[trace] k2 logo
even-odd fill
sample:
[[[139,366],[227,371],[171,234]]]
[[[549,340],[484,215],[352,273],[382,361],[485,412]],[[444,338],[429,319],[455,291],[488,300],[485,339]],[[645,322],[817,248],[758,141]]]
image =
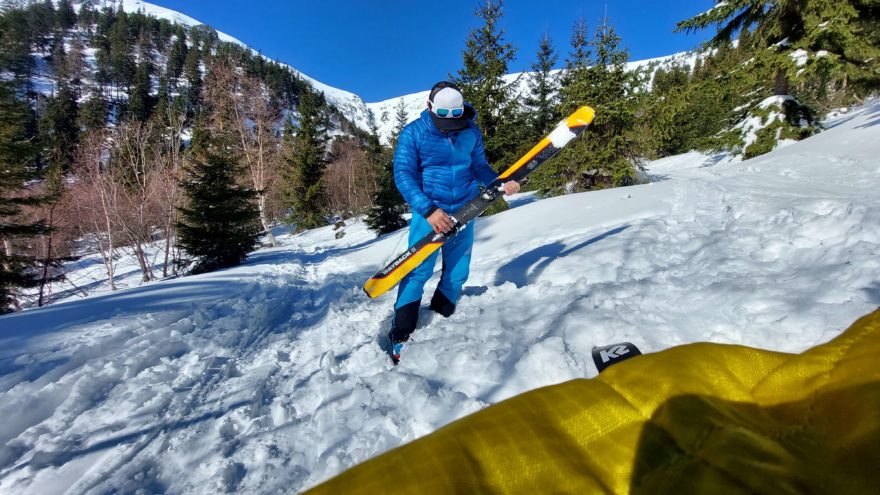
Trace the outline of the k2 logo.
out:
[[[592,353],[593,359],[600,373],[606,368],[614,364],[636,356],[641,355],[641,353],[635,345],[629,342],[622,342],[624,343],[614,344],[608,346],[593,348]]]

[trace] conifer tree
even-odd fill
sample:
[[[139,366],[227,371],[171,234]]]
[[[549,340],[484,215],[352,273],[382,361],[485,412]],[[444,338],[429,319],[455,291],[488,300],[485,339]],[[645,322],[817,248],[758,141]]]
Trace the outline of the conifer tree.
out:
[[[187,52],[184,64],[183,72],[187,81],[187,87],[184,93],[185,97],[187,110],[189,115],[193,116],[197,113],[201,106],[202,77],[201,66],[201,58],[199,50],[195,47],[191,47]]]
[[[79,37],[75,37],[71,42],[70,52],[67,54],[65,71],[68,76],[68,80],[71,87],[78,96],[82,93],[82,81],[86,75],[87,65],[85,58],[85,48],[83,42]]]
[[[0,71],[9,71],[18,85],[22,87],[29,82],[32,69],[34,65],[34,60],[30,53],[31,35],[27,22],[27,14],[22,9],[12,9],[0,15]]]
[[[554,159],[536,172],[533,183],[546,193],[553,194],[582,191],[597,188],[634,184],[636,174],[643,152],[639,148],[635,133],[635,112],[638,105],[638,89],[641,83],[639,74],[627,71],[625,65],[629,55],[620,46],[621,40],[605,18],[598,27],[592,40],[585,44],[585,25],[581,19],[574,26],[572,37],[572,51],[566,65],[566,73],[561,93],[561,113],[565,115],[584,105],[590,105],[596,109],[596,119],[587,131],[587,135],[568,146]]]
[[[37,204],[38,199],[25,197],[19,193],[23,188],[26,181],[34,178],[31,160],[34,152],[24,124],[28,118],[27,105],[17,99],[13,85],[7,82],[0,82],[0,313],[6,313],[17,309],[16,292],[19,288],[34,287],[38,282],[28,272],[38,263],[34,258],[18,254],[14,248],[16,241],[32,238],[45,232],[46,228],[42,222],[32,223],[22,223],[18,217],[22,207]]]
[[[170,83],[176,85],[176,80],[181,76],[188,53],[188,48],[186,44],[186,35],[182,26],[178,26],[175,35],[175,39],[169,50],[166,62],[165,75],[168,78]]]
[[[171,97],[168,77],[163,74],[159,79],[155,101],[155,107],[154,114],[157,114],[160,118],[164,118],[171,104]]]
[[[189,177],[180,183],[188,199],[188,205],[179,209],[181,221],[176,225],[180,245],[195,262],[192,273],[201,273],[237,265],[244,261],[249,253],[256,247],[260,227],[258,213],[253,203],[256,197],[256,192],[241,185],[240,177],[245,173],[234,153],[235,148],[231,136],[222,132],[208,130],[199,124],[193,134],[193,144],[190,153]]]
[[[56,22],[56,12],[52,0],[44,0],[41,2],[35,2],[29,5],[27,9],[27,24],[30,30],[30,37],[36,48],[40,51],[46,51],[53,37],[53,33]]]
[[[142,61],[138,66],[132,90],[130,94],[128,108],[128,116],[133,119],[146,122],[152,114],[154,103],[154,99],[151,93],[151,73],[152,65],[146,61]]]
[[[71,4],[70,0],[60,0],[59,3],[56,15],[57,26],[62,32],[66,32],[76,25],[77,21],[76,13]]]
[[[107,104],[99,88],[95,87],[90,94],[89,98],[82,105],[79,114],[79,126],[87,131],[103,129],[106,125],[107,121],[108,109]]]
[[[690,32],[716,26],[718,30],[709,43],[713,46],[727,44],[736,33],[747,32],[753,39],[757,57],[770,59],[766,64],[773,69],[766,72],[764,88],[772,87],[776,94],[790,94],[789,81],[794,81],[805,94],[795,96],[823,101],[830,91],[851,91],[854,96],[861,96],[877,89],[880,84],[879,63],[880,47],[872,39],[880,27],[876,2],[863,0],[743,0],[735,2],[719,1],[713,9],[677,24],[677,30]],[[804,50],[808,56],[804,67],[794,61],[790,55],[797,50]]]
[[[559,120],[557,105],[558,80],[552,72],[553,68],[559,58],[552,45],[552,40],[547,32],[540,39],[536,62],[531,66],[533,75],[529,82],[530,93],[525,102],[530,108],[529,113],[532,132],[530,142],[540,138],[548,132],[551,126]]]
[[[641,159],[642,151],[637,148],[637,141],[633,134],[635,127],[639,93],[638,89],[641,85],[640,74],[626,70],[626,63],[629,57],[628,52],[620,46],[621,40],[606,17],[597,28],[595,36],[592,42],[593,65],[587,70],[590,82],[586,87],[587,91],[584,95],[587,101],[595,102],[598,117],[591,127],[592,135],[586,140],[592,145],[588,153],[591,165],[606,170],[615,186],[632,185],[636,180],[636,171]]]
[[[296,226],[297,231],[326,226],[327,204],[323,177],[326,166],[326,133],[327,123],[321,110],[323,96],[308,90],[301,94],[298,107],[299,117],[297,124],[288,126],[284,137],[283,156],[283,172],[285,183],[283,194],[285,203],[291,210],[288,221]]]
[[[652,151],[655,156],[665,156],[687,152],[692,143],[687,134],[688,122],[695,120],[699,116],[690,114],[690,110],[699,111],[701,110],[688,108],[687,99],[690,82],[690,70],[685,66],[674,65],[666,69],[661,67],[655,71],[651,85],[651,92],[647,107],[643,124],[650,130],[650,135]]]
[[[374,200],[374,205],[367,217],[366,222],[369,227],[379,235],[390,233],[406,226],[406,222],[402,216],[406,209],[406,204],[394,181],[393,156],[400,133],[407,123],[407,115],[404,100],[401,98],[397,107],[395,126],[390,139],[390,151],[383,154],[382,168],[379,175],[379,184]]]
[[[63,39],[57,39],[54,45],[50,59],[50,64],[53,70],[53,74],[57,81],[69,81],[70,76],[67,71],[68,67],[65,46]]]
[[[517,125],[518,113],[518,106],[513,99],[512,84],[508,84],[504,78],[508,72],[508,64],[514,60],[516,51],[513,45],[505,40],[503,30],[500,25],[503,12],[503,0],[488,0],[476,10],[475,14],[484,24],[469,33],[463,53],[463,65],[454,80],[461,87],[465,100],[473,104],[477,112],[476,122],[484,134],[486,156],[496,170],[507,165],[502,162],[506,155],[514,154],[523,142],[522,135],[523,127]]]
[[[588,27],[585,20],[581,17],[574,23],[570,42],[571,50],[566,61],[566,69],[563,73],[562,80],[562,91],[564,92],[582,79],[581,71],[589,68],[591,54],[589,43]]]
[[[110,68],[112,79],[118,86],[128,90],[133,83],[136,70],[136,65],[132,48],[132,43],[129,35],[128,16],[123,12],[118,13],[109,35]]]
[[[63,81],[54,96],[49,98],[39,124],[43,147],[44,158],[49,165],[58,167],[61,171],[67,171],[71,166],[79,134],[78,121],[78,106],[75,94]]]

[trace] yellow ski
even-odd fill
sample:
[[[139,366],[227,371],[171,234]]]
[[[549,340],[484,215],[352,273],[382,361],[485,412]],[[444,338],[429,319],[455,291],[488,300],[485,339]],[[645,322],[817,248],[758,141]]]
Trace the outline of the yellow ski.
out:
[[[559,123],[557,127],[521,158],[502,173],[482,193],[450,215],[454,226],[452,231],[440,234],[430,233],[424,237],[378,272],[365,283],[363,289],[369,297],[374,298],[384,294],[396,285],[408,274],[423,262],[447,240],[455,235],[468,223],[484,212],[492,203],[503,195],[501,188],[502,184],[511,180],[522,182],[526,176],[543,163],[554,156],[567,144],[584,130],[593,120],[595,113],[592,108],[585,106],[580,108]]]

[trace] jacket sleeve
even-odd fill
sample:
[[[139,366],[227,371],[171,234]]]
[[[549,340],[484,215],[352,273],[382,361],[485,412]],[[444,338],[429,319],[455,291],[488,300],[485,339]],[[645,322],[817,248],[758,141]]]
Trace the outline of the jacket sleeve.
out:
[[[476,143],[471,153],[471,169],[478,182],[483,186],[487,186],[497,178],[498,175],[490,166],[486,157],[483,136],[479,128],[475,126],[476,139]]]
[[[413,126],[408,126],[400,134],[395,152],[393,166],[395,183],[402,196],[415,212],[424,217],[429,216],[436,208],[432,200],[426,196],[422,189],[421,174],[419,170],[419,160],[415,137],[415,130]]]

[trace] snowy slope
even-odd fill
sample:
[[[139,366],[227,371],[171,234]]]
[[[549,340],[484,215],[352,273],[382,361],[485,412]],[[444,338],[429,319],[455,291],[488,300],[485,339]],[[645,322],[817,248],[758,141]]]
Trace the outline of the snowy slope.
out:
[[[120,4],[125,12],[132,13],[139,13],[159,19],[166,19],[172,22],[191,27],[196,26],[204,24],[203,23],[191,17],[176,11],[140,0],[103,0],[95,5],[102,7],[118,8]],[[221,41],[233,43],[243,46],[246,46],[241,41],[227,34],[217,31],[218,36]]]
[[[0,492],[41,494],[129,492],[214,493],[225,489],[254,493],[297,490],[313,485],[365,459],[430,432],[455,419],[520,392],[572,378],[595,376],[590,348],[626,340],[649,352],[693,341],[725,342],[796,352],[829,339],[880,303],[880,112],[877,102],[831,121],[826,132],[752,160],[736,164],[694,153],[652,163],[652,184],[535,201],[523,197],[512,210],[478,222],[472,274],[457,313],[447,320],[423,312],[422,324],[395,369],[382,351],[394,297],[370,301],[361,293],[360,284],[400,248],[402,232],[375,241],[361,223],[351,224],[340,241],[329,227],[284,239],[285,247],[258,251],[241,267],[63,303],[0,317]]]

